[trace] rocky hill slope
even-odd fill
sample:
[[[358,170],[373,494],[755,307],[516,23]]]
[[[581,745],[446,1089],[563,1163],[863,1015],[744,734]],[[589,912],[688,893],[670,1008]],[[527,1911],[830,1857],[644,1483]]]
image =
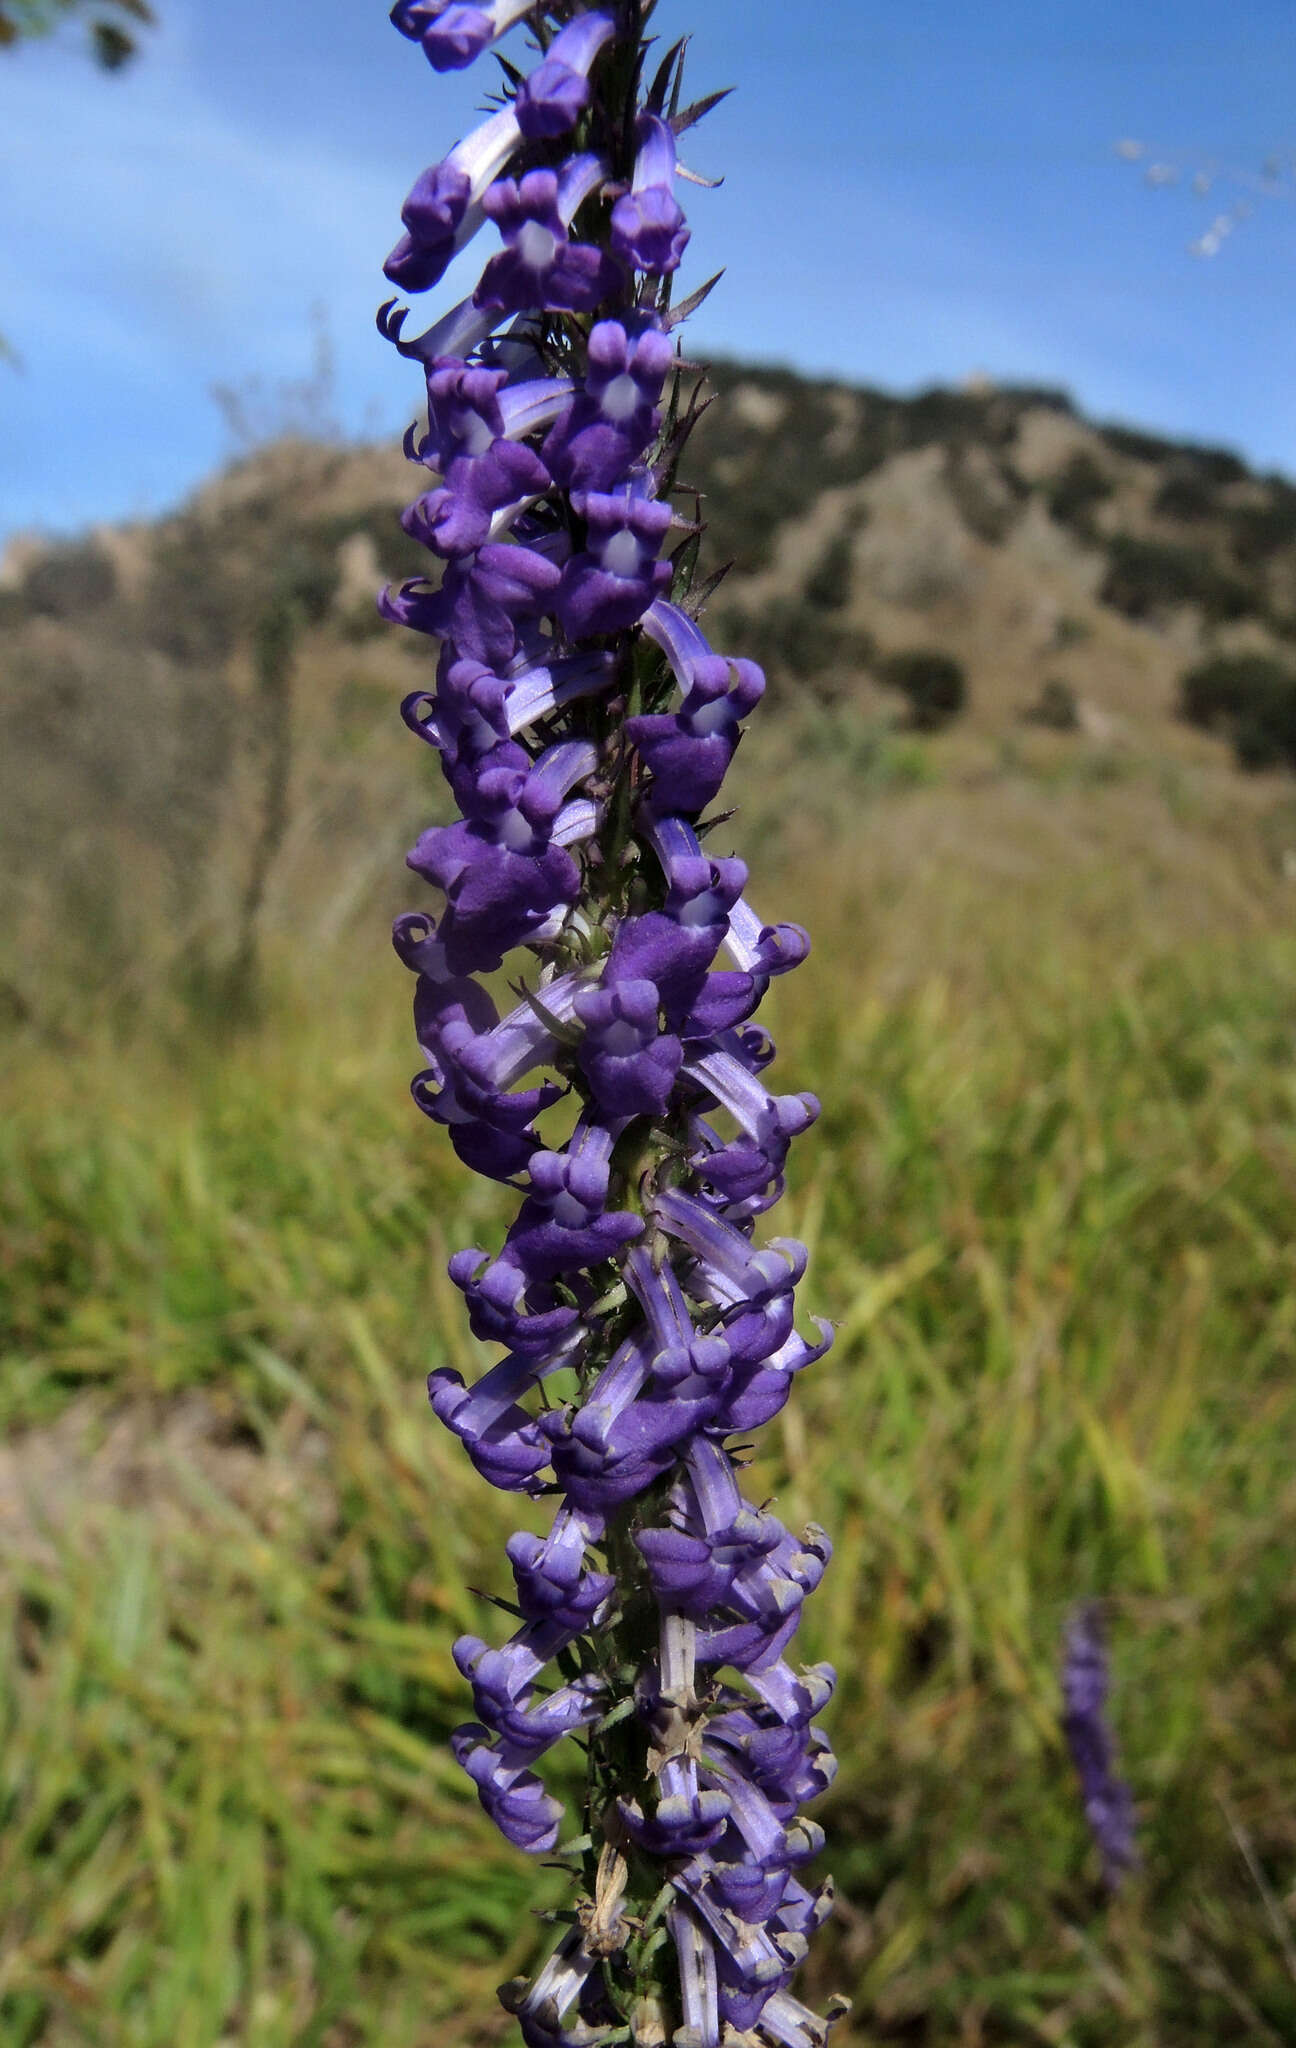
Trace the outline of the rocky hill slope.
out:
[[[1261,656],[1265,676],[1296,677],[1296,485],[1252,472],[1233,455],[1088,422],[1055,392],[978,387],[906,398],[723,363],[709,372],[715,395],[681,471],[705,521],[703,570],[735,563],[711,599],[706,623],[718,645],[759,656],[786,720],[828,719],[835,772],[876,761],[879,738],[904,724],[895,657],[939,652],[965,679],[966,704],[925,768],[908,752],[909,778],[967,784],[1025,758],[1088,760],[1096,784],[1132,757],[1201,772],[1224,810],[1259,819],[1279,869],[1296,840],[1283,777],[1239,777],[1222,738],[1187,726],[1179,713],[1184,670],[1218,654]],[[387,705],[427,676],[427,647],[375,618],[374,587],[427,564],[395,521],[417,482],[396,448],[273,444],[214,478],[182,509],[154,523],[98,530],[74,542],[13,541],[0,564],[0,840],[11,884],[2,933],[7,949],[49,946],[51,929],[105,960],[138,950],[140,922],[183,946],[247,949],[267,912],[299,917],[304,890],[321,903],[324,928],[337,933],[390,869],[395,834],[425,819],[429,800]]]

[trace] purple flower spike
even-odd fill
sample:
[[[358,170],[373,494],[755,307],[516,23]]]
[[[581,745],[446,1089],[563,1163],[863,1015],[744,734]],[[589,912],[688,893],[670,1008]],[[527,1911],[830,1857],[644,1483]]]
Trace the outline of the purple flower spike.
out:
[[[1085,1815],[1100,1853],[1104,1883],[1109,1891],[1116,1891],[1127,1871],[1137,1864],[1134,1809],[1131,1791],[1116,1773],[1114,1742],[1105,1716],[1110,1678],[1100,1611],[1093,1602],[1075,1608],[1065,1629],[1062,1686],[1064,1704],[1063,1727],[1081,1786]]]
[[[798,924],[765,924],[746,898],[747,866],[708,838],[706,821],[765,682],[757,664],[711,647],[687,545],[667,557],[676,463],[699,409],[681,387],[669,282],[686,247],[673,125],[684,45],[648,65],[643,7],[533,0],[398,0],[392,20],[441,70],[462,67],[525,19],[539,53],[527,74],[503,64],[502,107],[416,182],[386,271],[403,290],[427,289],[486,220],[501,234],[472,294],[407,339],[403,306],[383,306],[380,331],[423,375],[428,417],[405,435],[406,457],[432,474],[402,519],[428,570],[380,599],[383,615],[439,643],[433,671],[404,697],[403,722],[435,755],[455,810],[423,830],[407,859],[437,900],[396,920],[394,948],[415,977],[416,1103],[469,1168],[513,1192],[512,1220],[485,1246],[456,1249],[447,1269],[489,1358],[475,1378],[439,1365],[427,1380],[432,1412],[488,1484],[553,1510],[547,1532],[513,1535],[497,1606],[517,1621],[454,1645],[476,1716],[451,1741],[487,1813],[520,1850],[563,1850],[579,1885],[547,1963],[499,1992],[527,2048],[824,2048],[829,2029],[789,1989],[833,1892],[802,1881],[824,1838],[801,1808],[829,1787],[836,1764],[816,1719],[833,1691],[830,1669],[790,1663],[801,1614],[832,1554],[822,1529],[793,1532],[739,1490],[750,1434],[781,1411],[796,1376],[829,1348],[796,1314],[805,1247],[757,1228],[781,1194],[789,1146],[818,1114],[814,1096],[770,1081],[775,1046],[755,1015],[772,977],[799,966],[810,944]],[[589,1753],[582,1811],[569,1823],[537,1770],[569,1736]],[[1091,1739],[1084,1770],[1111,1761]]]
[[[675,139],[668,124],[655,115],[641,115],[637,131],[638,151],[631,190],[616,202],[611,219],[611,241],[614,252],[630,268],[655,275],[666,275],[677,269],[689,239],[689,231],[673,191],[676,168]]]

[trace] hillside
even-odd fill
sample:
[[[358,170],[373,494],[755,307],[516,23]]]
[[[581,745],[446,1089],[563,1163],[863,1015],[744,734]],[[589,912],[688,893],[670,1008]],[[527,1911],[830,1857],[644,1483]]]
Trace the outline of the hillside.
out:
[[[906,795],[882,834],[886,846],[952,832],[963,859],[992,855],[1004,829],[1033,844],[1044,831],[1052,864],[1105,817],[1106,844],[1160,842],[1165,861],[1205,866],[1201,889],[1227,923],[1296,862],[1296,817],[1284,775],[1239,776],[1223,738],[1185,725],[1178,712],[1181,675],[1207,656],[1252,652],[1296,674],[1296,486],[1251,473],[1235,456],[1090,423],[1053,392],[980,388],[903,398],[722,363],[710,371],[716,397],[686,455],[682,481],[701,498],[704,570],[735,562],[707,609],[713,639],[766,663],[774,711],[746,754],[748,804],[773,798],[765,759],[810,761],[817,794],[838,785],[853,813],[864,790]],[[427,564],[395,520],[419,481],[397,450],[282,442],[214,476],[179,512],[153,523],[99,530],[75,542],[14,541],[0,564],[0,843],[12,883],[2,927],[9,1010],[30,1011],[33,948],[45,969],[65,954],[81,989],[166,954],[208,964],[250,954],[264,929],[338,933],[396,899],[403,839],[435,803],[393,712],[399,697],[427,676],[428,648],[375,617],[374,587]],[[908,737],[887,663],[914,649],[950,656],[966,675],[966,710],[935,740]],[[1127,787],[1151,779],[1161,796],[1152,822]]]

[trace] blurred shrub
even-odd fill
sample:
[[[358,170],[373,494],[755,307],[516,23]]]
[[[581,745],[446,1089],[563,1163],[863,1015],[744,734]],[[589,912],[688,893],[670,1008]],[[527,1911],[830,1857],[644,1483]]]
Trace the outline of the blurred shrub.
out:
[[[60,619],[74,619],[109,604],[116,594],[117,579],[112,562],[102,549],[93,544],[74,543],[53,547],[34,562],[23,579],[22,597],[29,614]]]
[[[1005,540],[1029,494],[1029,487],[1001,452],[985,446],[951,443],[944,466],[944,485],[965,527],[975,537],[993,546]]]
[[[0,704],[0,851],[7,883],[0,935],[45,972],[56,962],[76,962],[78,983],[84,991],[137,955],[143,926],[161,919],[170,930],[185,931],[201,907],[210,881],[211,853],[231,768],[234,702],[225,675],[209,666],[177,667],[156,652],[115,642],[106,632],[97,644],[19,647],[7,653]]]
[[[1194,444],[1176,442],[1159,435],[1125,427],[1107,426],[1101,430],[1105,444],[1115,453],[1129,459],[1166,465],[1191,466],[1206,479],[1217,484],[1226,484],[1244,480],[1248,473],[1245,463],[1231,451]]]
[[[1270,479],[1268,499],[1264,503],[1235,508],[1230,515],[1230,540],[1234,557],[1242,566],[1251,566],[1266,561],[1284,548],[1296,545],[1296,488],[1281,479]]]
[[[148,0],[93,0],[93,7],[84,0],[0,0],[0,48],[11,47],[26,38],[48,35],[66,19],[90,17],[87,25],[90,49],[96,61],[104,71],[116,71],[131,60],[138,48],[138,24],[152,26],[156,19]]]
[[[246,579],[241,565],[198,519],[185,516],[160,530],[152,550],[149,579],[140,609],[149,645],[181,664],[223,662],[233,650],[246,619]]]
[[[1019,487],[1002,461],[1002,452],[1015,441],[1022,412],[1042,406],[1068,414],[1073,410],[1063,393],[1026,387],[990,387],[983,391],[932,388],[905,400],[871,389],[808,381],[782,369],[748,367],[721,360],[708,366],[707,381],[716,397],[688,446],[680,485],[702,492],[707,526],[706,557],[710,567],[733,560],[747,573],[769,564],[780,527],[801,517],[824,489],[862,481],[893,455],[936,445],[990,451],[1003,474],[1009,512]],[[1004,515],[996,492],[995,518]]]
[[[797,758],[813,763],[824,778],[841,777],[853,802],[863,790],[875,793],[928,786],[936,779],[929,749],[916,739],[898,734],[884,722],[866,719],[855,703],[810,704],[793,725]]]
[[[1232,741],[1239,766],[1255,770],[1276,766],[1296,767],[1296,672],[1270,657],[1258,654],[1216,657],[1187,671],[1180,681],[1181,714],[1197,727],[1227,735]]]
[[[1102,601],[1135,620],[1145,619],[1163,609],[1190,603],[1198,604],[1209,620],[1237,619],[1263,609],[1259,596],[1245,582],[1221,568],[1207,551],[1143,538],[1120,532],[1108,541],[1109,567],[1099,594]]]
[[[800,518],[825,488],[857,480],[889,452],[889,440],[860,435],[868,402],[836,385],[808,382],[781,370],[751,371],[721,362],[708,371],[708,382],[718,395],[689,444],[680,477],[681,487],[702,492],[707,530],[707,554],[713,564],[734,560],[746,574],[769,563],[780,524]]]
[[[1087,620],[1064,614],[1058,617],[1053,629],[1052,640],[1053,646],[1060,650],[1082,643],[1091,637],[1092,627]]]
[[[337,589],[339,577],[336,548],[321,545],[310,532],[294,536],[279,549],[272,563],[267,565],[266,589],[253,632],[264,633],[267,615],[290,614],[295,626],[320,624],[325,620]]]
[[[890,654],[879,666],[877,672],[884,685],[897,691],[908,701],[909,722],[914,729],[932,731],[949,723],[965,706],[967,699],[966,675],[961,663],[941,650],[909,649]]]
[[[1216,515],[1223,509],[1218,487],[1193,467],[1171,469],[1152,500],[1152,510],[1157,515],[1184,523],[1198,522]]]
[[[1088,536],[1093,530],[1093,514],[1097,506],[1112,494],[1115,483],[1087,450],[1074,453],[1048,483],[1046,500],[1050,514],[1057,522]]]
[[[381,501],[311,525],[303,535],[335,566],[339,548],[352,536],[363,535],[372,541],[382,576],[395,582],[425,575],[436,566],[427,549],[408,535],[400,525],[398,508],[390,502]]]
[[[1080,721],[1076,693],[1069,683],[1059,678],[1049,678],[1044,682],[1038,700],[1022,714],[1027,721],[1058,731],[1073,731],[1079,729]]]
[[[814,683],[816,696],[834,696],[839,681],[869,668],[876,650],[869,633],[841,626],[821,609],[795,598],[778,598],[752,613],[735,606],[717,614],[718,642],[726,652],[755,659],[765,671],[772,699],[777,699],[789,682]]]
[[[852,592],[853,546],[853,528],[836,536],[829,544],[812,570],[804,586],[805,601],[811,606],[823,610],[841,610],[848,605]]]

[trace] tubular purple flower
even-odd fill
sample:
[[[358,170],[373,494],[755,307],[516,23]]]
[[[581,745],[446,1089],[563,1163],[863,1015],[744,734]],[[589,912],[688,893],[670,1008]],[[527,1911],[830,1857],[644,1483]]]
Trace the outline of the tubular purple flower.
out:
[[[533,9],[534,0],[489,0],[485,6],[456,4],[456,0],[397,0],[390,17],[395,27],[409,39],[420,42],[433,68],[443,72],[467,67],[515,23]]]
[[[400,0],[392,19],[442,69],[459,67],[526,18],[540,52],[526,76],[506,65],[503,107],[415,184],[386,273],[404,290],[426,290],[486,219],[501,231],[474,293],[410,340],[394,300],[379,313],[380,330],[425,376],[428,422],[405,436],[406,456],[433,478],[402,517],[428,571],[381,597],[383,615],[441,643],[432,681],[404,698],[405,725],[435,752],[458,815],[423,831],[407,859],[439,901],[395,920],[393,945],[415,977],[416,1102],[470,1169],[513,1189],[518,1205],[500,1243],[457,1249],[448,1265],[477,1340],[500,1349],[474,1383],[441,1366],[427,1380],[432,1411],[490,1485],[554,1507],[548,1534],[516,1533],[506,1547],[519,1625],[503,1643],[464,1635],[453,1650],[477,1717],[456,1731],[451,1748],[507,1840],[532,1854],[556,1849],[564,1813],[534,1768],[569,1735],[589,1752],[583,1812],[567,1857],[579,1890],[549,1961],[499,1994],[534,2047],[823,2048],[828,2029],[787,1988],[833,1895],[801,1879],[823,1836],[800,1808],[830,1785],[835,1764],[816,1718],[832,1695],[832,1672],[787,1662],[802,1613],[832,1554],[822,1529],[795,1535],[740,1493],[742,1448],[831,1341],[796,1328],[804,1247],[756,1228],[780,1194],[789,1144],[818,1114],[814,1096],[767,1085],[774,1045],[752,1017],[772,977],[800,965],[809,943],[799,925],[764,923],[746,899],[746,864],[708,839],[704,822],[765,684],[759,667],[711,648],[667,483],[695,410],[682,396],[669,282],[689,239],[677,198],[675,135],[661,108],[678,104],[680,49],[639,105],[646,8]],[[505,969],[515,996],[503,1015],[480,978]]]
[[[465,1724],[450,1737],[453,1755],[477,1787],[484,1808],[512,1845],[532,1853],[544,1853],[556,1847],[563,1812],[562,1803],[546,1793],[542,1781],[505,1752],[490,1745],[487,1730],[478,1724]]]
[[[470,299],[463,301],[419,336],[411,340],[404,337],[403,328],[410,311],[393,299],[382,303],[376,318],[377,330],[406,358],[420,361],[430,368],[440,358],[455,359],[465,357],[485,343],[502,317],[492,309],[484,311]]]
[[[522,1978],[500,1988],[500,2000],[517,2018],[527,2048],[563,2048],[564,2043],[581,2040],[581,2035],[562,2028],[563,2017],[584,1993],[597,1967],[597,1958],[584,1942],[584,1930],[577,1926],[564,1938],[530,1986]]]
[[[677,269],[690,235],[673,191],[676,168],[675,138],[668,124],[657,115],[643,113],[637,127],[638,148],[631,190],[617,201],[611,216],[611,245],[614,253],[631,269],[662,276]]]
[[[570,381],[547,378],[501,391],[509,376],[506,370],[474,367],[458,357],[437,357],[428,373],[429,432],[410,443],[407,453],[443,475],[443,487],[416,501],[401,518],[407,532],[441,556],[469,554],[493,538],[499,524],[494,517],[508,507],[519,508],[548,489],[551,479],[543,460],[525,441],[525,436],[554,418],[570,401]]]
[[[558,1620],[574,1639],[605,1618],[616,1589],[615,1575],[585,1568],[585,1551],[605,1535],[602,1517],[564,1508],[558,1513],[548,1538],[543,1540],[523,1531],[509,1538],[505,1549],[512,1566],[518,1602],[528,1621]]]
[[[637,622],[655,597],[671,584],[672,569],[656,558],[674,517],[669,506],[648,496],[647,479],[640,474],[609,493],[573,492],[572,507],[586,523],[587,548],[567,563],[557,594],[556,610],[569,640],[620,630]]]
[[[541,453],[556,480],[570,490],[609,492],[644,453],[660,427],[659,400],[673,357],[672,344],[649,315],[636,315],[628,321],[613,319],[599,321],[590,331],[584,387],[541,445]]]
[[[765,689],[764,674],[754,662],[715,657],[694,622],[672,605],[658,599],[643,616],[643,631],[664,650],[685,696],[678,712],[628,718],[625,730],[662,793],[662,802],[691,815],[700,812],[718,793],[740,738],[740,721],[754,709]]]
[[[570,131],[590,102],[589,70],[600,50],[615,35],[615,24],[608,14],[593,12],[576,17],[553,41],[540,64],[519,86],[514,105],[521,131],[531,141],[553,139]]]
[[[471,240],[482,220],[484,195],[520,145],[521,135],[514,109],[507,106],[458,144],[444,160],[425,171],[410,192],[401,213],[406,232],[383,265],[386,276],[403,290],[419,293],[438,283],[454,256]]]
[[[771,927],[763,925],[743,900],[738,900],[729,912],[726,942],[729,952],[739,966],[749,971],[768,976],[786,972],[800,965],[808,955],[809,939],[803,928],[797,925],[783,924]]]
[[[595,246],[569,240],[569,228],[577,209],[605,174],[600,160],[592,155],[573,159],[560,174],[547,169],[530,170],[521,180],[499,179],[483,196],[482,207],[498,227],[507,246],[487,264],[475,295],[477,305],[505,312],[522,312],[529,309],[592,311],[615,286],[615,271],[606,254]]]
[[[663,1113],[681,1065],[684,1050],[678,1036],[660,1031],[658,990],[650,980],[624,980],[608,988],[586,990],[576,999],[576,1013],[586,1030],[580,1051],[580,1062],[601,1109],[616,1117]]]

